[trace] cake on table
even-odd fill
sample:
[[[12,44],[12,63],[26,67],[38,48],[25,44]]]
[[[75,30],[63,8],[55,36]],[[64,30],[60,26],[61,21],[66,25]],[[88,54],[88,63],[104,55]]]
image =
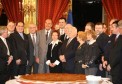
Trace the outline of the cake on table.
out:
[[[29,83],[27,84],[37,84],[35,83],[40,84],[73,84],[77,83],[82,84],[86,84],[86,83],[85,79],[86,81],[86,76],[81,74],[61,74],[53,73],[50,73],[46,74],[37,74],[27,75],[23,75],[18,78],[20,79],[16,81],[23,82],[25,81]]]

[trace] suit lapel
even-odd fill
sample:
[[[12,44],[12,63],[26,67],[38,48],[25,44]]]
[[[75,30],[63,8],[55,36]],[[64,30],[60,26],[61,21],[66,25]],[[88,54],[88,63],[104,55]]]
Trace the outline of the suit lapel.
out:
[[[23,35],[24,39],[22,38],[18,32],[16,32],[17,36],[20,38],[22,39],[20,40],[24,40],[25,38],[24,33]]]
[[[2,43],[6,50],[7,53],[7,48],[5,44],[4,43],[0,37],[1,44]]]
[[[51,30],[48,37],[47,42],[50,41],[51,37],[52,30]]]
[[[30,40],[31,45],[34,47],[31,36],[29,33],[28,37]]]

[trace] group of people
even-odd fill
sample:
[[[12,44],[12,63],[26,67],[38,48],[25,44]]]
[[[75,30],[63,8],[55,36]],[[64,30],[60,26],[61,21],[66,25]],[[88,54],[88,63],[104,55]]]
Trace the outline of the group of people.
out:
[[[85,31],[79,31],[77,34],[77,28],[73,26],[70,24],[66,24],[66,19],[64,18],[60,18],[59,21],[59,25],[58,23],[59,29],[57,30],[52,30],[53,23],[51,19],[46,19],[45,22],[45,28],[37,31],[37,27],[34,23],[29,24],[29,34],[24,34],[24,23],[22,22],[18,22],[15,26],[15,22],[9,22],[7,26],[8,27],[2,26],[1,25],[0,32],[0,84],[5,84],[5,83],[8,79],[12,79],[15,77],[13,76],[30,74],[45,73],[71,73],[91,75],[96,75],[104,77],[106,76],[106,71],[111,73],[112,78],[112,82],[115,84],[122,84],[121,72],[122,68],[122,64],[121,60],[122,56],[122,20],[112,19],[110,23],[110,28],[111,34],[110,36],[105,33],[106,29],[105,24],[99,22],[94,25],[94,23],[90,22],[87,23],[85,27]]]

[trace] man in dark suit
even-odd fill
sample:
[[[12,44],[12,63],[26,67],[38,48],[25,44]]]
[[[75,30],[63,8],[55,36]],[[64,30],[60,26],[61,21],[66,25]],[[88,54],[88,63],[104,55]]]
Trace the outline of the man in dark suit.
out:
[[[107,68],[108,71],[110,71],[112,78],[112,80],[113,84],[122,84],[122,79],[121,75],[122,77],[121,71],[122,63],[121,65],[122,61],[121,63],[122,53],[122,35],[120,35],[119,27],[120,28],[121,28],[121,24],[118,24],[118,21],[116,21],[112,23],[112,27],[111,28],[112,32],[111,39],[110,38],[108,45],[109,43],[109,56],[105,58],[109,58],[110,59],[105,59],[104,63],[102,64],[107,65],[108,65]],[[104,67],[106,68],[105,65]]]
[[[66,25],[66,18],[60,18],[59,21],[59,31],[60,35],[63,35],[64,33],[64,29]]]
[[[122,61],[120,61],[120,68],[119,72],[120,70],[119,74],[120,72],[119,76],[120,80],[120,84],[122,84],[122,72],[121,74],[122,68]],[[120,34],[121,36],[122,34],[122,21],[121,19],[118,23],[119,26],[118,26]],[[121,55],[120,59],[122,59],[122,53]],[[122,50],[120,51],[122,52]]]
[[[16,26],[14,22],[13,21],[9,21],[11,22],[8,22],[7,26],[8,32],[8,36],[12,33],[14,33],[15,27]]]
[[[7,32],[8,32],[6,27],[2,26],[0,28],[0,84],[5,84],[5,82],[9,79],[9,75],[8,71],[9,73],[9,68],[8,68],[13,59],[13,55],[12,57],[11,52],[9,44],[7,40],[6,39],[8,35]]]
[[[60,40],[63,42],[69,38],[68,33],[68,28],[66,26],[64,29],[64,34],[60,36]]]
[[[59,31],[58,29],[60,36],[61,37],[59,37],[62,42],[66,39],[66,28],[65,30],[66,23],[66,19],[64,18],[60,18],[59,21]]]
[[[27,35],[23,33],[24,29],[24,23],[22,22],[18,22],[16,27],[16,31],[14,33],[10,34],[9,38],[12,48],[12,52],[13,50],[12,54],[14,58],[13,60],[14,64],[14,69],[13,67],[14,73],[14,75],[24,75],[26,72],[26,68],[28,57],[29,51],[28,50],[28,46],[29,42],[28,44],[28,39]]]
[[[59,57],[62,63],[63,68],[63,72],[66,73],[74,73],[74,71],[75,63],[74,65],[75,52],[78,46],[79,45],[77,40],[76,37],[77,33],[77,29],[71,25],[69,24],[67,24],[66,27],[67,27],[69,32],[68,33],[69,39],[64,41],[62,46],[60,50],[59,49],[59,54],[60,56]]]
[[[104,49],[109,39],[109,37],[106,33],[105,35],[103,25],[101,22],[97,22],[99,23],[96,23],[95,27],[95,31],[97,35],[97,37],[96,41],[98,45],[101,52],[99,57],[98,57],[97,61],[96,61],[99,66],[98,69],[97,75],[104,77],[106,76],[106,72],[105,71],[102,67],[102,58],[104,55],[105,49]]]
[[[29,25],[29,32],[28,36],[29,44],[29,58],[27,68],[26,70],[28,71],[25,73],[30,74],[31,74],[31,72],[34,74],[38,73],[38,63],[36,63],[35,58],[35,51],[36,47],[35,49],[36,45],[37,40],[36,42],[37,39],[37,35],[36,33],[37,29],[37,26],[36,25],[32,23],[32,24]]]

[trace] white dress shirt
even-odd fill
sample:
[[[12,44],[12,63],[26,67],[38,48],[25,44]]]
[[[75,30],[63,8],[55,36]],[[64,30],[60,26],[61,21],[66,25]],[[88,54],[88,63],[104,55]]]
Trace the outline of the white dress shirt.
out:
[[[64,29],[61,29],[60,27],[60,35],[63,35],[64,33]]]
[[[10,55],[10,53],[7,42],[6,43],[6,39],[1,36],[0,37],[4,43],[7,48],[7,55]]]
[[[45,35],[46,35],[48,31],[48,38],[51,31],[51,28],[50,30],[46,30],[45,28]]]
[[[32,40],[35,40],[35,44],[36,42],[36,33],[34,34],[30,34]]]
[[[23,33],[19,33],[22,38],[23,40],[24,38],[24,37]]]

